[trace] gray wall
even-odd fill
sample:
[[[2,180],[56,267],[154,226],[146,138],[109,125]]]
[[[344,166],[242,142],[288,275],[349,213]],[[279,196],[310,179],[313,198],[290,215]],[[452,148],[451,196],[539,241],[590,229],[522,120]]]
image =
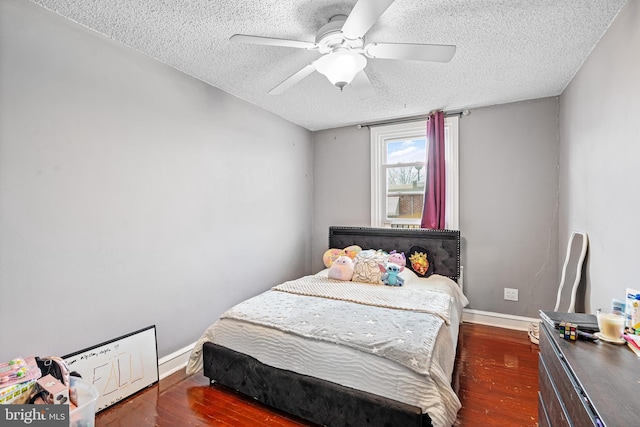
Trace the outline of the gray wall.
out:
[[[78,26],[29,2],[17,0],[0,1],[0,343],[0,360],[29,355],[66,354],[155,323],[160,357],[191,343],[228,307],[279,282],[307,273],[311,269],[312,133]]]
[[[559,280],[558,265],[557,193],[558,183],[558,98],[546,98],[478,109],[460,120],[460,219],[465,292],[470,301],[469,308],[492,312],[537,317],[539,308],[553,309]],[[519,289],[519,302],[504,301],[504,287]]]
[[[462,261],[465,267],[465,290],[471,302],[469,308],[500,313],[536,317],[539,308],[553,308],[558,281],[557,189],[558,185],[558,98],[537,100],[477,109],[460,120],[460,221],[462,240]],[[314,132],[314,214],[312,264],[314,271],[322,268],[322,254],[327,248],[327,230],[330,225],[370,225],[370,147],[368,130],[347,127]],[[519,288],[519,302],[503,301],[503,287]]]
[[[312,243],[312,268],[314,273],[324,268],[322,256],[328,247],[328,229],[331,225],[354,226],[369,226],[371,222],[370,205],[371,201],[370,188],[370,147],[369,130],[365,128],[359,129],[355,126],[313,132],[314,184],[313,202],[314,212]]]
[[[629,1],[618,16],[560,98],[560,134],[561,138],[560,163],[560,246],[564,247],[572,231],[580,230],[588,232],[590,242],[587,269],[587,310],[593,312],[598,308],[609,309],[612,298],[624,298],[626,287],[640,289],[635,269],[640,259],[640,248],[635,240],[640,234],[640,193],[638,187],[640,178],[640,54],[640,1]]]

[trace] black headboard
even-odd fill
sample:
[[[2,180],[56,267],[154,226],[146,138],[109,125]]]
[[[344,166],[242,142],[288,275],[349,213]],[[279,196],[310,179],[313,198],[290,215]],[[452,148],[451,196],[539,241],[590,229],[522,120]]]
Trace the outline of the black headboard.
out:
[[[449,277],[454,281],[458,280],[460,272],[460,232],[456,230],[409,229],[387,228],[330,226],[329,231],[329,248],[337,248],[341,249],[351,245],[357,245],[364,249],[381,249],[388,252],[395,250],[407,254],[412,246],[420,246],[428,250],[433,256],[434,273]]]

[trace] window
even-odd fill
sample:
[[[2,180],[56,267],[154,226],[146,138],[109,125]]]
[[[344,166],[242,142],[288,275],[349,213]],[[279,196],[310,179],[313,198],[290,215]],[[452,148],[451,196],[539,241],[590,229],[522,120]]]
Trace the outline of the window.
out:
[[[387,226],[396,227],[406,227],[419,226],[424,202],[424,192],[426,181],[426,157],[427,149],[425,120],[375,127],[371,128],[371,220],[372,226],[379,227]],[[458,229],[458,116],[445,117],[446,199],[446,229]]]

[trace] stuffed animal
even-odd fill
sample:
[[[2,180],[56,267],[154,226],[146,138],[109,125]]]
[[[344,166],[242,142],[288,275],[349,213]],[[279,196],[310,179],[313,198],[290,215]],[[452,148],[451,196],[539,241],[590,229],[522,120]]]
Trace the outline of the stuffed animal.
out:
[[[346,247],[345,249],[329,248],[323,255],[323,262],[325,267],[329,268],[340,256],[347,256],[353,260],[355,259],[356,255],[362,251],[362,247],[355,245]]]
[[[404,266],[400,266],[396,264],[389,262],[386,266],[379,264],[380,271],[384,273],[381,279],[384,285],[393,286],[403,286],[404,282],[404,278],[400,277],[398,274],[404,270]]]
[[[345,255],[337,258],[332,264],[328,271],[328,278],[338,280],[346,281],[350,281],[352,278],[354,270],[354,264],[351,258]]]
[[[323,255],[323,262],[325,266],[325,267],[330,268],[333,263],[341,256],[344,256],[345,254],[344,250],[340,249],[331,248],[326,251]]]
[[[388,262],[396,264],[402,267],[406,267],[406,258],[404,253],[400,251],[400,253],[394,250],[389,253],[389,255]]]
[[[362,251],[361,247],[357,245],[351,245],[353,246],[349,246],[344,249],[344,253],[353,260],[354,260],[358,253]]]

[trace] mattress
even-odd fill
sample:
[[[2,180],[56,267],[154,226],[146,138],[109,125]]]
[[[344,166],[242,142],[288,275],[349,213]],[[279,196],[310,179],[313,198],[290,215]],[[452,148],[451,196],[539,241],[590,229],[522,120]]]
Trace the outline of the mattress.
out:
[[[202,368],[201,348],[204,342],[208,341],[251,356],[267,365],[318,378],[418,407],[430,416],[434,426],[452,426],[461,403],[451,387],[451,381],[462,309],[468,302],[455,283],[446,277],[435,275],[425,279],[415,277],[407,272],[406,287],[431,289],[451,295],[453,301],[449,324],[444,324],[438,332],[427,376],[386,358],[350,347],[286,332],[281,330],[232,318],[222,318],[208,328],[197,343],[188,366],[188,372],[196,372]]]

